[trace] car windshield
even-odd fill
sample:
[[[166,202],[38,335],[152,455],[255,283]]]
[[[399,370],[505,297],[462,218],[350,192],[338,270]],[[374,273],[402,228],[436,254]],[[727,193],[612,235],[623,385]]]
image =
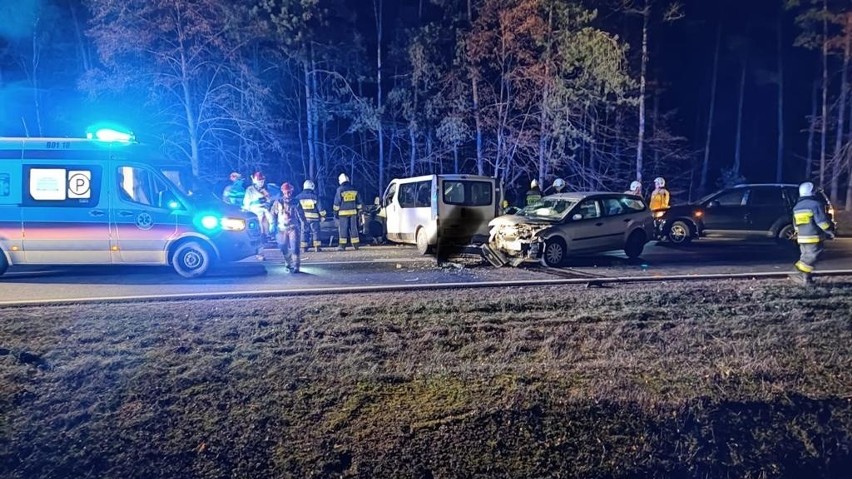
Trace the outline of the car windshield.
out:
[[[516,214],[526,217],[549,219],[560,219],[578,202],[576,199],[560,198],[546,197],[536,203],[526,207]]]

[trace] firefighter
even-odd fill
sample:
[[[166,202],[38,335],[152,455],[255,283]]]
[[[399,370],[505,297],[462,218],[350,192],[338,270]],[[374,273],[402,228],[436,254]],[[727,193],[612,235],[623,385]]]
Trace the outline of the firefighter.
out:
[[[310,180],[306,180],[303,184],[303,191],[295,197],[304,214],[305,222],[302,226],[301,233],[301,242],[300,246],[306,253],[309,247],[313,247],[315,252],[321,252],[320,230],[321,222],[326,213],[321,207],[315,189],[314,183]]]
[[[358,231],[358,215],[362,207],[358,192],[351,184],[348,177],[345,173],[341,173],[338,178],[340,187],[337,190],[334,200],[333,209],[338,222],[339,242],[337,251],[344,251],[348,240],[356,251],[359,247],[360,241]]]
[[[642,197],[641,184],[642,183],[638,181],[634,181],[630,183],[629,190],[628,190],[623,193],[633,195],[637,196]]]
[[[542,193],[538,185],[538,181],[534,179],[531,181],[530,188],[526,194],[526,198],[525,202],[526,206],[530,206],[540,202],[542,197]]]
[[[257,216],[261,226],[261,231],[265,238],[269,236],[271,231],[273,218],[269,210],[270,195],[265,186],[265,177],[262,172],[258,171],[251,175],[252,184],[246,189],[243,201],[243,209],[252,212]]]
[[[223,190],[222,198],[226,203],[240,207],[242,206],[245,194],[245,189],[242,175],[237,172],[232,172],[229,177],[230,182]]]
[[[835,236],[823,205],[814,196],[814,185],[810,182],[804,182],[799,187],[799,198],[793,209],[794,225],[797,235],[797,240],[800,251],[800,260],[794,264],[798,272],[791,275],[791,279],[805,286],[813,285],[812,274],[822,251],[824,239],[831,239]]]
[[[659,177],[654,180],[655,188],[651,194],[650,201],[650,210],[653,211],[665,210],[669,208],[670,198],[670,193],[665,187],[665,178]]]
[[[281,187],[282,197],[274,203],[272,209],[277,221],[277,242],[284,259],[287,271],[298,274],[300,266],[300,228],[306,221],[303,211],[299,204],[293,197],[294,188],[291,184],[284,182]]]

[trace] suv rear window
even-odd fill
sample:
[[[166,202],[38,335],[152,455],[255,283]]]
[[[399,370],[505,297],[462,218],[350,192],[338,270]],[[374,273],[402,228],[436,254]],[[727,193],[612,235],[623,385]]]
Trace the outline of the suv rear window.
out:
[[[752,188],[749,193],[748,200],[748,206],[774,206],[783,205],[784,200],[783,199],[780,188],[764,187],[759,188]]]

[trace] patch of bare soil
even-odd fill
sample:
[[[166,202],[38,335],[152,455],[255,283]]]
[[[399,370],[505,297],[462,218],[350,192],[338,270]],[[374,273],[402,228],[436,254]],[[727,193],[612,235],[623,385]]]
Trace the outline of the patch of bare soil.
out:
[[[726,282],[621,286],[601,289],[563,288],[466,290],[417,293],[99,305],[0,310],[0,478],[128,477],[133,478],[328,477],[761,477],[847,477],[852,469],[852,317],[852,283],[833,281],[808,291],[783,282]]]

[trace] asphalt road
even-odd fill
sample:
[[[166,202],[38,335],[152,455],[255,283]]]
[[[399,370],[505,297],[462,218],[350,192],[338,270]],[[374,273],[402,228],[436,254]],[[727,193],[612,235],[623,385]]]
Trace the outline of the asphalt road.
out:
[[[302,256],[302,273],[287,274],[278,251],[268,250],[266,261],[260,262],[254,258],[217,268],[204,278],[186,281],[165,267],[57,267],[53,268],[13,267],[0,280],[0,303],[16,301],[114,297],[139,295],[148,296],[175,294],[278,290],[282,289],[475,282],[486,281],[552,279],[554,274],[535,264],[528,264],[518,268],[494,268],[483,260],[470,256],[459,258],[448,264],[438,265],[433,258],[420,256],[412,246],[365,246],[359,251],[307,253]],[[575,258],[563,271],[564,275],[616,277],[621,276],[660,276],[665,275],[776,272],[790,271],[797,255],[770,244],[702,240],[685,247],[676,248],[662,244],[649,244],[639,260],[630,260],[620,253]],[[852,270],[852,237],[828,242],[819,269]]]

